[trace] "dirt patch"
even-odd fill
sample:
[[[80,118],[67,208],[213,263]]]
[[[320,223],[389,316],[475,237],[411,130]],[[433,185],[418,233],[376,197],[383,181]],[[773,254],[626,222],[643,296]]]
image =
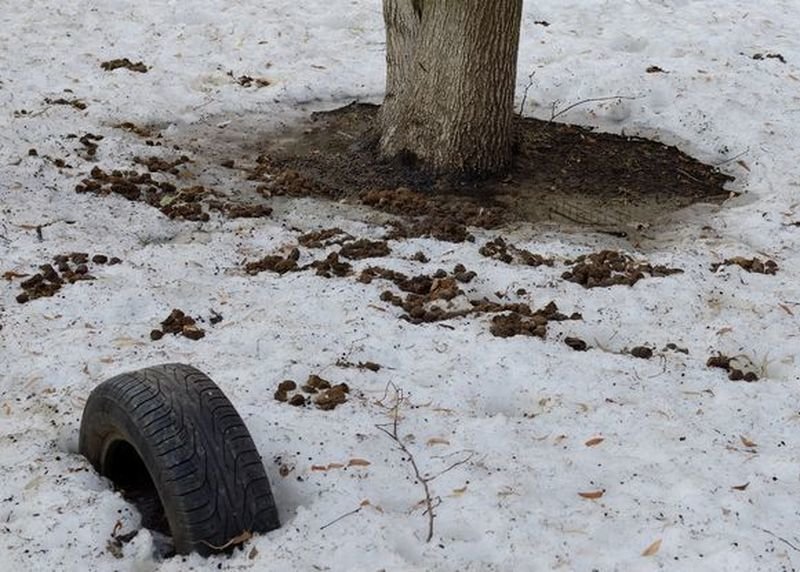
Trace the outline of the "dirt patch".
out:
[[[271,207],[259,204],[242,205],[225,200],[219,192],[201,185],[179,188],[170,181],[156,180],[150,172],[143,173],[133,170],[115,170],[107,172],[98,167],[94,167],[87,178],[83,179],[75,188],[76,193],[90,193],[98,195],[118,194],[129,200],[143,202],[158,209],[169,218],[203,222],[210,219],[209,210],[215,210],[229,218],[248,218],[269,216],[272,212]],[[152,159],[139,161],[146,164],[155,173],[167,170],[171,175],[175,169],[176,162],[164,162],[159,159]],[[182,156],[176,164],[181,164],[187,161]]]
[[[114,265],[122,261],[116,257],[109,257],[104,254],[96,254],[90,257],[89,253],[73,252],[74,253],[55,255],[52,264],[48,263],[39,266],[39,272],[32,275],[22,274],[11,271],[5,272],[3,276],[9,280],[16,278],[26,278],[20,284],[23,292],[16,296],[16,301],[22,304],[38,298],[54,296],[65,284],[72,284],[79,281],[90,281],[96,279],[90,272],[93,266]]]
[[[266,271],[282,274],[299,270],[298,262],[300,255],[299,249],[293,248],[289,253],[284,256],[278,255],[268,255],[257,261],[249,262],[245,264],[244,269],[248,274],[253,275]]]
[[[674,147],[641,138],[594,132],[589,128],[528,118],[515,119],[515,156],[512,171],[502,178],[481,180],[441,177],[415,168],[413,162],[381,160],[378,153],[377,105],[354,104],[329,112],[313,114],[310,122],[268,142],[249,177],[265,182],[261,191],[269,195],[318,196],[361,203],[408,219],[396,230],[396,236],[430,236],[459,242],[470,237],[464,226],[495,228],[507,221],[566,221],[598,227],[624,234],[633,227],[647,223],[694,202],[720,202],[731,195],[723,186],[733,179],[683,153]]]
[[[759,377],[755,371],[752,362],[743,356],[739,356],[732,358],[720,353],[715,356],[710,357],[707,361],[707,367],[723,369],[728,372],[729,379],[733,381],[740,381],[753,382],[758,381]]]
[[[634,357],[642,359],[649,359],[653,357],[654,353],[652,349],[646,346],[637,346],[630,349],[630,354]]]
[[[779,269],[777,263],[772,260],[763,261],[757,257],[750,259],[742,257],[736,257],[724,260],[723,262],[715,263],[711,265],[711,271],[716,272],[722,267],[735,265],[740,267],[748,272],[771,275],[775,275]]]
[[[328,247],[334,245],[341,244],[354,238],[340,228],[336,227],[334,228],[324,229],[317,231],[308,232],[298,237],[298,243],[303,246],[309,248],[315,248],[315,249]]]
[[[130,71],[141,73],[147,73],[148,67],[141,61],[134,63],[128,58],[114,59],[100,63],[101,68],[107,71],[113,71],[122,68],[127,69]]]
[[[640,280],[649,277],[662,277],[684,272],[682,269],[668,267],[661,265],[654,266],[648,263],[637,263],[629,256],[621,252],[606,250],[599,252],[580,256],[573,261],[566,261],[567,265],[572,265],[571,269],[562,274],[563,279],[580,284],[586,288],[603,287],[618,285],[625,285],[632,286]]]
[[[154,156],[145,158],[137,156],[133,157],[133,162],[147,167],[148,171],[152,173],[159,172],[168,172],[173,175],[178,176],[180,172],[177,167],[186,163],[190,162],[189,156],[183,155],[171,161]]]
[[[292,406],[299,407],[314,405],[319,410],[331,410],[346,402],[350,389],[346,383],[334,384],[316,374],[311,374],[303,385],[299,387],[295,381],[291,380],[282,381],[273,395],[276,401],[287,403]]]
[[[564,337],[564,343],[569,347],[576,351],[582,351],[580,352],[588,351],[589,347],[587,343],[583,340],[579,338],[575,337]]]
[[[361,239],[344,244],[340,249],[339,254],[344,257],[353,260],[359,260],[369,258],[383,257],[389,255],[391,251],[386,241],[373,241],[366,239]]]
[[[155,341],[159,340],[166,334],[180,335],[192,340],[199,340],[205,336],[205,331],[196,324],[196,320],[188,315],[183,311],[179,309],[173,309],[167,318],[161,322],[161,329],[153,329],[150,333],[151,340]]]
[[[76,99],[56,98],[58,99],[45,98],[44,102],[49,105],[64,105],[69,106],[81,111],[85,110],[88,106],[83,100],[75,98]]]
[[[552,267],[555,261],[551,258],[546,258],[541,255],[532,253],[524,249],[517,248],[513,244],[507,243],[502,237],[498,237],[493,240],[488,242],[479,249],[479,253],[483,256],[496,259],[509,264],[515,263],[535,267],[543,265]]]

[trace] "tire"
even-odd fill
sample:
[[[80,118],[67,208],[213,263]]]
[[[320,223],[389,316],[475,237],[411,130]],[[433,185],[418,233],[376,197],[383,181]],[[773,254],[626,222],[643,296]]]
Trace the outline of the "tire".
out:
[[[79,448],[99,473],[111,479],[124,495],[138,506],[143,515],[143,526],[171,536],[176,553],[196,552],[207,555],[229,547],[247,537],[247,532],[263,533],[280,527],[277,510],[260,456],[243,421],[225,395],[211,379],[195,368],[184,364],[164,364],[118,375],[98,385],[91,393],[85,406],[81,423]]]

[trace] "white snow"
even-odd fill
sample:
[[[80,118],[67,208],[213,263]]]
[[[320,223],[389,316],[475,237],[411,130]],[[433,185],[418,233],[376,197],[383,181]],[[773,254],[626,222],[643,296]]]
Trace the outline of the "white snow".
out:
[[[744,193],[721,207],[698,205],[648,230],[638,245],[601,234],[521,226],[502,232],[514,243],[561,260],[604,248],[623,249],[640,259],[682,267],[686,273],[621,287],[587,290],[559,278],[564,267],[529,269],[482,258],[476,249],[495,234],[475,230],[477,242],[456,245],[423,239],[393,243],[386,266],[414,274],[463,263],[480,276],[470,287],[480,296],[526,287],[536,308],[553,300],[566,312],[580,311],[585,320],[552,324],[547,339],[492,337],[484,317],[416,327],[398,319],[398,309],[378,300],[382,284],[319,278],[310,273],[245,275],[239,264],[293,243],[301,231],[337,225],[357,236],[380,236],[383,230],[362,210],[310,200],[277,201],[271,219],[175,223],[144,204],[74,193],[74,185],[93,167],[74,153],[81,145],[67,134],[102,133],[98,164],[106,169],[129,165],[131,156],[155,152],[133,136],[110,126],[125,121],[161,126],[167,139],[190,150],[196,177],[214,177],[219,186],[242,184],[207,167],[234,148],[253,156],[270,130],[314,110],[358,99],[380,101],[383,83],[383,32],[380,3],[372,0],[80,1],[5,3],[0,14],[0,271],[27,273],[62,251],[104,252],[124,261],[97,271],[98,280],[69,286],[53,297],[18,305],[19,279],[0,283],[0,570],[794,570],[800,565],[798,350],[800,299],[800,227],[789,224],[800,220],[800,43],[800,3],[788,1],[543,1],[526,3],[519,63],[518,99],[535,70],[524,113],[543,118],[580,100],[618,95],[634,98],[586,103],[558,119],[658,139],[721,167],[738,178],[731,188]],[[153,559],[151,535],[143,530],[116,560],[105,547],[118,520],[124,533],[138,527],[138,514],[75,452],[82,405],[93,386],[116,373],[170,360],[191,363],[208,373],[227,393],[245,420],[264,459],[284,525],[229,557]],[[388,421],[380,402],[391,382],[408,396],[399,431],[424,472],[436,473],[471,452],[473,457],[431,482],[438,505],[433,542],[426,543],[421,487],[412,482],[410,465],[376,425]],[[304,380],[311,372],[351,386],[354,396],[332,412],[293,408],[272,398],[282,379]],[[147,335],[175,306],[204,317],[214,307],[225,319],[198,342],[170,336],[154,344]],[[704,362],[716,352],[749,357],[763,377],[758,383],[733,382]],[[781,268],[776,276],[752,275],[734,266],[712,274],[710,264],[736,255],[774,258]],[[147,63],[150,72],[102,71],[99,63],[120,56]],[[382,364],[378,373],[335,366],[339,357]],[[269,87],[243,89],[226,74],[268,78]],[[646,343],[657,349],[654,360],[637,360],[622,351]],[[346,462],[366,458],[368,467],[312,471],[312,466]],[[563,344],[566,334],[585,338],[594,349],[580,354]],[[43,103],[57,97],[82,98],[87,110]],[[420,249],[432,260],[423,266],[403,259]],[[73,169],[57,169],[47,158],[64,158]],[[755,54],[780,54],[786,59],[753,60]],[[670,341],[690,352],[660,351]],[[294,470],[281,477],[275,457]],[[363,509],[321,530],[365,501]],[[604,490],[596,500],[578,494]],[[645,73],[654,64],[669,73]],[[642,553],[659,540],[655,555]]]

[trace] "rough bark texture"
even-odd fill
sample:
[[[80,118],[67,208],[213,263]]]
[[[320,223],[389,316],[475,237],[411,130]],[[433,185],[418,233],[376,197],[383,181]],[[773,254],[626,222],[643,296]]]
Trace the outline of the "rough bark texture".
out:
[[[384,16],[387,34],[387,74],[386,93],[381,119],[382,125],[381,150],[386,157],[410,153],[437,170],[478,173],[498,172],[508,167],[511,160],[513,101],[522,6],[522,0],[384,0]]]

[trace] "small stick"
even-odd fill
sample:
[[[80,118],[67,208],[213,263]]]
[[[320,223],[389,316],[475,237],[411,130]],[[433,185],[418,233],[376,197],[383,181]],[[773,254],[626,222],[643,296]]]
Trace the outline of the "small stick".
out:
[[[323,530],[344,519],[348,517],[356,514],[360,512],[363,508],[363,506],[359,506],[359,507],[338,517],[337,518],[322,526],[321,526],[319,530]]]
[[[555,110],[555,101],[552,108],[550,121],[552,121],[556,118],[581,105],[588,103],[615,100],[632,100],[639,99],[641,96],[624,96],[619,95],[613,96],[595,98],[591,98],[579,101],[566,107],[564,109],[557,112]]]

